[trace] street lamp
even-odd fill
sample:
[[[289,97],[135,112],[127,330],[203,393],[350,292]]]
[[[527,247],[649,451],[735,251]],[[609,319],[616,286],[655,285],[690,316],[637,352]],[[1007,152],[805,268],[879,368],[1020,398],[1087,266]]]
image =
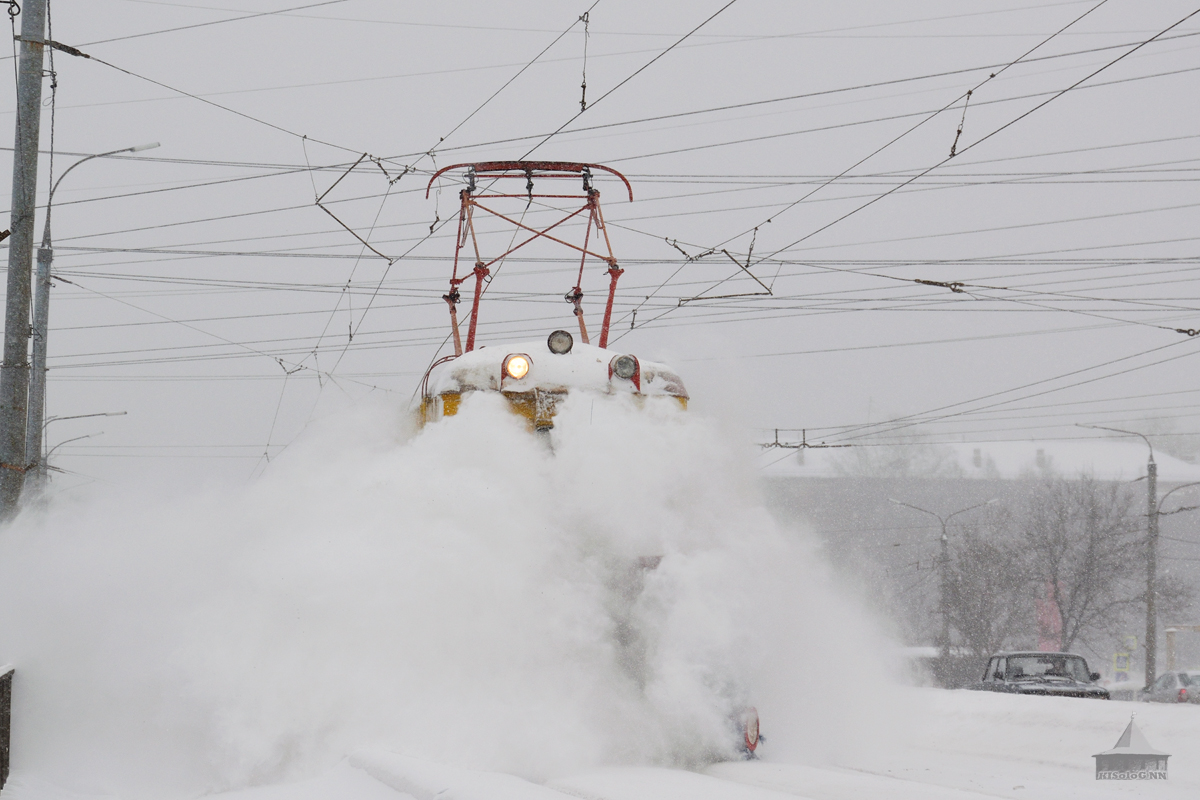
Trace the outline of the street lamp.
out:
[[[941,526],[940,547],[941,551],[940,576],[940,596],[939,601],[942,626],[939,644],[943,660],[948,659],[950,654],[949,586],[948,566],[949,560],[947,525],[953,517],[997,502],[995,498],[954,512],[944,517],[932,511],[894,499],[889,498],[889,502],[915,510],[932,516],[939,520]]]
[[[51,233],[51,213],[54,194],[62,180],[74,169],[89,160],[121,154],[138,152],[159,147],[159,143],[155,142],[87,156],[77,161],[62,173],[52,186],[47,201],[43,239],[37,254],[37,274],[35,286],[32,353],[26,431],[26,453],[27,477],[32,476],[37,487],[43,484],[46,476],[43,454],[43,424],[46,400],[47,345],[51,267],[53,256]]]
[[[46,454],[46,460],[60,447],[73,442],[95,437],[103,434],[103,432],[97,432],[74,437],[63,441],[48,450]]]
[[[126,410],[119,412],[101,412],[64,416],[53,416],[46,419],[40,430],[40,437],[44,441],[46,431],[52,423],[60,421],[99,417],[111,417],[128,415]],[[38,466],[42,477],[50,469],[49,460],[54,451],[64,444],[86,438],[90,438],[100,434],[89,434],[61,442],[49,450],[39,459]]]
[[[1168,497],[1176,491],[1196,486],[1200,486],[1200,482],[1193,482],[1182,484],[1171,489],[1159,499],[1157,506],[1158,510],[1157,512],[1158,516],[1165,516],[1196,509],[1196,506],[1185,506],[1165,513],[1161,511],[1162,505]]]
[[[1157,467],[1152,444],[1147,436],[1137,432],[1103,426],[1076,424],[1080,427],[1113,432],[1142,438],[1150,449],[1147,465],[1147,553],[1146,630],[1145,640],[1146,652],[1146,662],[1145,679],[1147,688],[1153,684],[1157,677],[1157,610],[1156,606],[1157,594],[1157,554],[1159,535],[1159,510],[1160,506],[1157,496]]]

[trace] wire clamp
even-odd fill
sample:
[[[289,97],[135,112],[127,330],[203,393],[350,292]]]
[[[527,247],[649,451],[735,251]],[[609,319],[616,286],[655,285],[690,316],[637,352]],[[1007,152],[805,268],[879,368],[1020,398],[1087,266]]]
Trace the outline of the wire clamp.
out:
[[[952,293],[966,293],[963,282],[946,282],[921,279],[912,279],[915,283],[949,289]]]

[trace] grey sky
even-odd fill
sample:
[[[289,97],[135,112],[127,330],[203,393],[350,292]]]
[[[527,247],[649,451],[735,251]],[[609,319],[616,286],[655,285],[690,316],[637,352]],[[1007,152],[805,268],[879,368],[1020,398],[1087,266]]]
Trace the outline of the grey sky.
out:
[[[615,347],[672,363],[688,383],[695,411],[720,415],[754,441],[768,428],[808,428],[824,439],[849,440],[845,429],[1006,392],[934,416],[1000,403],[986,413],[930,421],[922,429],[944,438],[1021,438],[1092,435],[1072,424],[1136,425],[1152,416],[1195,432],[1193,359],[1200,342],[1171,330],[1198,328],[1194,237],[1200,113],[1195,106],[1199,15],[984,141],[979,141],[1195,10],[1189,3],[1109,1],[974,92],[964,118],[961,100],[828,186],[811,193],[1094,7],[1097,2],[855,3],[738,2],[615,91],[605,95],[724,4],[599,1],[588,16],[587,112],[535,151],[536,157],[606,163],[631,178],[635,202],[600,181],[613,246],[624,267]],[[62,447],[54,463],[88,477],[244,478],[299,434],[307,422],[369,392],[386,392],[400,413],[448,331],[444,302],[454,227],[429,228],[457,212],[457,179],[443,180],[440,196],[423,198],[433,166],[520,156],[579,112],[587,2],[421,3],[357,0],[145,36],[141,34],[305,5],[301,0],[249,3],[52,0],[53,37],[129,72],[56,52],[55,175],[81,154],[160,140],[158,150],[82,166],[57,193],[54,221],[57,285],[51,315],[49,415],[128,410],[126,417],[53,423],[49,443],[103,430],[105,435]],[[551,270],[554,250],[507,262],[485,305],[483,342],[539,338],[569,323],[570,266]],[[758,289],[721,253],[688,263],[668,239],[693,256],[719,246],[743,258],[754,239],[753,270],[774,295],[678,304],[681,298]],[[384,161],[362,165],[329,195],[338,216],[396,263],[370,255],[312,202],[363,151]],[[959,157],[826,229],[820,229],[948,157],[960,121]],[[588,308],[596,317],[604,279],[599,264],[589,267]],[[459,124],[569,27],[569,32],[460,128]],[[12,130],[12,82],[8,82],[0,122]],[[916,280],[970,284],[957,293]],[[484,246],[502,249],[508,235],[497,229]],[[50,104],[46,104],[42,148],[50,146]],[[549,218],[534,206],[526,221]],[[64,488],[87,478],[58,477]]]

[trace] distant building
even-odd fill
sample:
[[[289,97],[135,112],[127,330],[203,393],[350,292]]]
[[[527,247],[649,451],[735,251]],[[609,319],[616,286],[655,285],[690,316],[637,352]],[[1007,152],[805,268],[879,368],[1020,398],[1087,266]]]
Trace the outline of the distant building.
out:
[[[1167,762],[1169,755],[1151,747],[1132,719],[1113,748],[1096,755],[1096,780],[1167,780]]]

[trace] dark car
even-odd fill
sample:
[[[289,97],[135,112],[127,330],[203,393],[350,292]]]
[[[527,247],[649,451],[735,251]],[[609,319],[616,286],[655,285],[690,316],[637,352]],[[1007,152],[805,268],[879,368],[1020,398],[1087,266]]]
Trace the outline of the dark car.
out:
[[[1144,702],[1183,703],[1200,703],[1200,671],[1175,671],[1162,674],[1152,686],[1140,691],[1138,699]]]
[[[1110,699],[1108,690],[1095,684],[1100,674],[1090,672],[1084,658],[1075,654],[1056,652],[1008,652],[992,656],[980,681],[968,688],[978,690],[1033,695]]]

